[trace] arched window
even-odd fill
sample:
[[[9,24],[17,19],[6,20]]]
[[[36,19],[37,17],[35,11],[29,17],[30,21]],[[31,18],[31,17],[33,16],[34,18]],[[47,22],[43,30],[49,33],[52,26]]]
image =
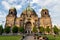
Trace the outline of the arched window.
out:
[[[23,26],[23,20],[20,20],[20,26]]]
[[[47,14],[45,11],[45,16]]]

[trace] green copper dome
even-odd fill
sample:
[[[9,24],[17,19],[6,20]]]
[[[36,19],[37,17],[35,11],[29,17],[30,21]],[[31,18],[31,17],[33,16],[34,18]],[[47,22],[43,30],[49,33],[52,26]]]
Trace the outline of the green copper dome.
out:
[[[29,6],[24,10],[33,11],[33,8],[32,8]]]
[[[36,17],[37,15],[34,9],[32,8],[28,5],[28,7],[22,12],[27,11],[33,12],[33,13]]]

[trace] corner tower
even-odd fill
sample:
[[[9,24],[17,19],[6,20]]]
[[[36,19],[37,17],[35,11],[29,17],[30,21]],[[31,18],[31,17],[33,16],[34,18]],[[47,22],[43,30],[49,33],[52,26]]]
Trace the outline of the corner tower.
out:
[[[10,8],[9,11],[9,13],[6,18],[6,25],[4,26],[8,27],[7,26],[11,27],[15,25],[15,21],[17,16],[17,12],[15,8]]]
[[[51,17],[50,17],[48,9],[42,9],[41,14],[40,22],[40,26],[43,26],[45,28],[49,26],[50,29],[52,26]]]

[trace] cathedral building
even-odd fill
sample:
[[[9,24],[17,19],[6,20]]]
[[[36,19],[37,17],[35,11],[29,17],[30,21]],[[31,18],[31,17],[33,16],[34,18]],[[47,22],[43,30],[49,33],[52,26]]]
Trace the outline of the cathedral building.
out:
[[[15,8],[13,8],[9,9],[9,12],[7,16],[6,17],[6,25],[4,26],[8,27],[6,26],[13,27],[14,25],[18,27],[19,27],[23,26],[21,27],[25,27],[23,28],[27,31],[32,31],[33,29],[33,27],[38,27],[36,28],[40,27],[44,27],[45,28],[49,26],[50,29],[52,26],[51,17],[50,19],[49,10],[47,9],[42,9],[41,12],[41,17],[39,18],[34,9],[29,6],[25,9],[24,9],[20,16],[21,17],[17,17],[17,12]],[[40,14],[40,13],[39,12],[39,14]]]

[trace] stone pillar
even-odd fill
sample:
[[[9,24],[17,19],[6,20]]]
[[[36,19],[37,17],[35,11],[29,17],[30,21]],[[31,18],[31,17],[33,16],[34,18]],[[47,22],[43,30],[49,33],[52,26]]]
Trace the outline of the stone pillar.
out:
[[[28,35],[28,31],[27,29],[27,33]]]
[[[31,31],[30,29],[30,33],[31,35]]]

